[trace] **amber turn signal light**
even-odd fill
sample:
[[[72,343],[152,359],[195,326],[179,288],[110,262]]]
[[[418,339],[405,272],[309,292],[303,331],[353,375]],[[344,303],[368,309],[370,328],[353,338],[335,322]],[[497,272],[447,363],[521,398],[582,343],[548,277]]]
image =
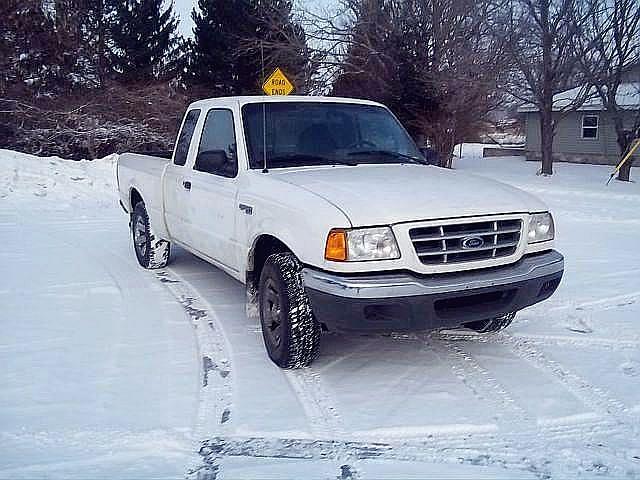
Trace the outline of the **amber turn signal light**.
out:
[[[347,247],[346,232],[343,230],[331,230],[328,235],[325,250],[325,259],[335,261],[345,261],[347,258]]]

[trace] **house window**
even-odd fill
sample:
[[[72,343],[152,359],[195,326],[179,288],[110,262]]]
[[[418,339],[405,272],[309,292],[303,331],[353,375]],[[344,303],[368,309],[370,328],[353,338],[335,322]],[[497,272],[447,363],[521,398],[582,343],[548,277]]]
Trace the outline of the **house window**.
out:
[[[599,115],[584,115],[582,118],[582,139],[597,139],[598,137]]]

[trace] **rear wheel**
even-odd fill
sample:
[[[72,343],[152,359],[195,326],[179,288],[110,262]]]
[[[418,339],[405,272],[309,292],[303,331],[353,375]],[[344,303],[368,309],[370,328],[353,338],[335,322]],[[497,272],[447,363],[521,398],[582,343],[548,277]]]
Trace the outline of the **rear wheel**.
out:
[[[164,268],[167,264],[169,259],[170,249],[170,242],[157,237],[152,228],[145,206],[143,202],[138,202],[134,208],[131,221],[131,228],[134,248],[138,262],[143,267],[149,269]]]
[[[268,257],[261,272],[259,286],[259,294],[260,318],[264,342],[268,355],[275,364],[282,368],[297,368],[308,366],[314,360],[318,353],[321,329],[312,312],[311,305],[303,286],[300,263],[292,253],[275,253]]]
[[[500,316],[489,319],[465,323],[463,326],[479,333],[493,333],[502,330],[511,324],[517,312],[511,312]]]

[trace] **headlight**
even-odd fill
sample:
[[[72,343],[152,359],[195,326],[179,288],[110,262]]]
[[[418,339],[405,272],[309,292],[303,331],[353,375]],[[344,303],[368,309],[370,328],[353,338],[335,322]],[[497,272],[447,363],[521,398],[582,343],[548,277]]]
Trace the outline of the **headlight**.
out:
[[[349,230],[337,229],[331,230],[328,236],[325,251],[325,258],[328,260],[339,261],[359,261],[372,260],[395,259],[400,258],[399,250],[394,236],[390,227],[371,228]]]
[[[554,224],[552,216],[549,212],[544,213],[532,214],[529,217],[527,243],[535,243],[552,240],[554,239]]]

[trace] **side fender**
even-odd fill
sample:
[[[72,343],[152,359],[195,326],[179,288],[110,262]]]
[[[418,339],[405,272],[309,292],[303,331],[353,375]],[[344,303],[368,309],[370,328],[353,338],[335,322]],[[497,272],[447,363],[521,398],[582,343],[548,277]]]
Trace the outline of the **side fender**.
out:
[[[262,235],[270,235],[286,245],[302,263],[322,268],[325,264],[324,252],[327,235],[332,228],[351,228],[351,223],[344,213],[324,199],[310,192],[285,182],[260,177],[252,180],[250,187],[242,192],[239,197],[239,202],[253,207],[252,215],[240,215],[238,221],[239,238],[245,239],[240,266],[241,271],[251,271],[253,264],[253,249],[258,238]],[[275,193],[278,198],[274,198]]]

